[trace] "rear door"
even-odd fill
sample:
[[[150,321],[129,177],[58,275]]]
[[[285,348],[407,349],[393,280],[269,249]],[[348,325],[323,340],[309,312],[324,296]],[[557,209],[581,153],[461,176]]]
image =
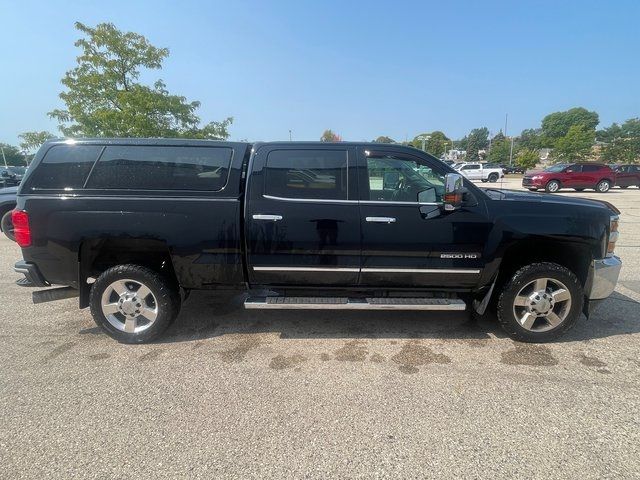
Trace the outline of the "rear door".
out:
[[[355,170],[355,148],[343,145],[268,144],[259,147],[251,159],[245,217],[249,283],[257,285],[320,286],[352,286],[357,284],[360,266],[360,228],[358,204],[357,177]]]

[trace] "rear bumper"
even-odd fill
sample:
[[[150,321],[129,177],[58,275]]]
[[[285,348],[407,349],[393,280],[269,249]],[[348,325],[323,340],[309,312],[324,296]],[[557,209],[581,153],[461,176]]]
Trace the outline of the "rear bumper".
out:
[[[612,256],[602,259],[597,259],[593,261],[590,267],[586,291],[585,292],[586,297],[590,300],[599,300],[604,299],[611,295],[615,289],[622,265],[620,258],[616,256]]]
[[[23,260],[16,263],[14,267],[14,271],[18,273],[22,273],[25,277],[33,286],[38,287],[47,287],[51,285],[45,280],[38,268],[35,264]]]

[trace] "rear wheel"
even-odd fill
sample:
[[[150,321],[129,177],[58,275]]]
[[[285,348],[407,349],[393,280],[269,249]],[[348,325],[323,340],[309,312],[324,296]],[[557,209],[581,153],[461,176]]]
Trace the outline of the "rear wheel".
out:
[[[2,231],[10,240],[15,241],[14,230],[12,220],[12,209],[3,214],[0,220],[0,228]]]
[[[611,187],[611,183],[607,180],[601,180],[596,186],[596,191],[600,193],[605,193],[609,191]]]
[[[135,265],[118,265],[103,272],[92,286],[90,298],[90,308],[94,320],[108,335],[122,343],[145,343],[159,337],[176,318],[180,307],[180,297],[177,289],[160,274],[146,267]]]
[[[491,173],[488,178],[488,181],[492,183],[494,183],[498,181],[499,177],[500,176],[496,173]]]
[[[546,192],[550,193],[554,193],[558,191],[560,188],[560,182],[556,180],[551,180],[546,184],[545,188]]]
[[[521,268],[503,288],[498,301],[498,318],[505,331],[515,340],[526,342],[548,342],[556,339],[572,327],[580,316],[583,304],[583,288],[577,277],[569,269],[554,263],[534,263]]]

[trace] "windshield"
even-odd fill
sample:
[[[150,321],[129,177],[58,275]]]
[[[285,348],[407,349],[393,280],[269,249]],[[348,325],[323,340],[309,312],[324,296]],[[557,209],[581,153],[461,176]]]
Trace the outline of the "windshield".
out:
[[[545,169],[544,171],[546,172],[550,172],[555,173],[561,172],[566,168],[568,167],[568,164],[557,164],[559,165],[554,165]]]
[[[15,174],[22,175],[26,172],[26,167],[14,166],[9,166],[8,169],[11,172]]]

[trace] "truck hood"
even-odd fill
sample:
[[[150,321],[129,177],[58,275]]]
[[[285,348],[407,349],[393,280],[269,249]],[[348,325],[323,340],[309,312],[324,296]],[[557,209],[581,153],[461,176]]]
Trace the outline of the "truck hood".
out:
[[[535,203],[549,203],[561,205],[572,205],[588,207],[606,208],[617,214],[621,213],[615,206],[608,202],[599,200],[594,200],[582,198],[575,198],[554,194],[534,193],[510,190],[486,189],[492,192],[497,192],[497,195],[489,194],[493,200],[504,201],[521,201]]]

